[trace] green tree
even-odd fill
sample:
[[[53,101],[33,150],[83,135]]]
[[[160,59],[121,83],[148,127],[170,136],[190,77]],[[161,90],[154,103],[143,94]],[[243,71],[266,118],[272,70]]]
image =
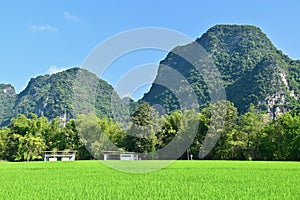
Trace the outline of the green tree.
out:
[[[75,122],[76,123],[74,119],[71,119],[62,130],[62,140],[65,146],[64,145],[64,149],[70,149],[72,150],[81,148],[83,144],[78,134],[78,130],[76,128]]]
[[[279,160],[300,160],[300,115],[292,115],[291,113],[287,113],[274,120],[266,127],[265,131],[268,136],[265,140],[269,143],[268,147],[272,152],[272,159]]]
[[[46,127],[46,120],[44,123],[44,131],[43,138],[48,150],[50,151],[54,149],[63,150],[65,149],[60,146],[62,146],[61,135],[61,123],[58,117],[56,117],[50,124],[49,121]]]
[[[199,159],[199,152],[205,137],[207,133],[209,127],[209,123],[210,119],[204,114],[203,113],[199,113],[199,118],[198,116],[199,122],[199,127],[196,135],[192,144],[190,148],[191,150],[191,154],[192,154],[194,159]]]
[[[240,129],[242,137],[246,134],[247,136],[247,152],[245,157],[250,160],[253,159],[257,160],[259,159],[263,159],[264,156],[262,154],[261,148],[264,144],[263,142],[265,137],[266,137],[264,132],[263,130],[269,121],[269,117],[267,114],[260,112],[254,108],[253,104],[252,106],[251,105],[249,111],[240,117],[239,126],[240,124]]]
[[[130,151],[133,151],[141,153],[148,153],[153,152],[156,150],[157,142],[157,135],[160,131],[161,127],[159,123],[158,114],[149,104],[141,104],[132,116],[132,123],[128,132],[128,135],[125,137],[126,149]]]
[[[227,101],[220,101],[218,102],[210,105],[210,109],[217,113],[225,113],[222,115],[216,114],[213,116],[223,116],[223,119],[219,119],[219,120],[223,120],[223,127],[219,127],[222,129],[215,131],[219,131],[220,135],[218,142],[214,150],[215,154],[212,158],[219,159],[233,159],[232,155],[233,155],[236,150],[235,148],[240,148],[241,142],[236,140],[241,139],[237,137],[236,125],[238,120],[238,112],[236,107],[231,102]]]
[[[102,158],[102,151],[109,151],[118,150],[117,146],[112,142],[107,134],[112,133],[112,129],[109,128],[110,124],[105,122],[105,120],[100,120],[95,114],[91,113],[92,114],[86,115],[82,114],[78,116],[75,122],[78,133],[84,145],[94,157],[98,159]]]
[[[229,135],[235,128],[238,117],[238,113],[237,110],[232,103],[228,101],[222,100],[223,101],[218,101],[214,103],[211,103],[208,107],[203,109],[200,114],[199,123],[199,129],[198,133],[196,137],[196,141],[194,141],[199,147],[200,152],[198,153],[201,157],[206,156],[207,159],[226,159],[228,156],[228,150],[229,148],[228,143],[228,139]]]
[[[178,110],[173,112],[169,115],[163,116],[162,122],[163,120],[164,122],[164,124],[161,130],[157,135],[158,142],[157,144],[157,148],[160,149],[167,145],[170,141],[172,141],[175,136],[177,135],[180,128],[182,117],[182,112]]]
[[[8,142],[9,144],[8,138],[9,140],[8,134],[9,136],[10,129],[6,127],[4,127],[0,129],[0,160],[6,160],[7,158]]]
[[[193,155],[197,156],[195,152],[195,148],[194,147],[193,142],[195,142],[195,139],[199,133],[199,113],[198,113],[194,110],[185,110],[182,115],[182,118],[179,130],[178,131],[178,141],[179,139],[177,151],[184,152],[182,156],[181,155],[181,159],[186,159],[190,160],[191,159],[191,155]]]
[[[125,135],[126,135],[124,131],[121,129],[119,127],[117,123],[112,120],[114,119],[104,117],[99,119],[99,124],[103,132],[112,143],[120,148],[122,147]]]
[[[12,148],[10,152],[11,154],[11,158],[15,161],[27,161],[34,160],[42,158],[42,151],[47,147],[42,137],[43,131],[43,124],[39,118],[35,114],[31,114],[31,118],[30,119],[23,115],[19,115],[19,117],[12,119],[11,130],[10,135],[11,139],[10,144]]]

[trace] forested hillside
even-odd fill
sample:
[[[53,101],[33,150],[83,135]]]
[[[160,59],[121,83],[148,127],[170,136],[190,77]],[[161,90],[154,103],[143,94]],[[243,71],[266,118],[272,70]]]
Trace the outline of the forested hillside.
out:
[[[204,34],[196,40],[207,52],[209,57],[221,74],[222,79],[226,90],[227,99],[233,102],[240,113],[245,113],[251,104],[269,113],[271,117],[275,117],[286,112],[294,108],[299,104],[300,82],[300,61],[294,61],[277,49],[263,32],[258,28],[254,26],[244,25],[218,25],[211,28]],[[168,88],[158,85],[162,82],[161,77],[165,77],[163,69],[165,65],[174,69],[184,76],[192,87],[198,98],[199,103],[201,107],[206,107],[210,100],[207,86],[201,74],[196,70],[197,66],[191,64],[178,55],[187,51],[191,51],[189,45],[175,48],[161,63],[156,80],[154,82],[149,92],[144,95],[143,101],[150,103],[151,105],[158,104],[164,105],[168,112],[173,111],[179,108],[178,101],[175,96]],[[192,55],[196,52],[188,52]]]
[[[25,89],[19,94],[15,94],[14,88],[9,85],[1,85],[0,91],[1,105],[0,110],[1,116],[0,121],[2,125],[9,124],[9,119],[19,114],[23,114],[28,117],[32,112],[40,116],[45,116],[51,120],[58,117],[65,123],[76,115],[75,112],[89,113],[88,108],[91,111],[95,111],[99,117],[107,116],[111,117],[111,102],[112,94],[115,99],[119,99],[118,98],[111,85],[100,79],[94,74],[83,69],[77,68],[73,68],[62,72],[51,75],[45,75],[32,78]]]

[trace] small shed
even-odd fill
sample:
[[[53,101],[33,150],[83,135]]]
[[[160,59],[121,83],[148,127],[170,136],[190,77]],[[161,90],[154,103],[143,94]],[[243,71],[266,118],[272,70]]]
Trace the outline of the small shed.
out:
[[[140,159],[138,157],[138,153],[133,152],[129,152],[113,151],[103,151],[104,159],[105,160],[136,160]]]
[[[77,151],[69,150],[66,150],[62,151],[44,151],[44,161],[75,161],[76,157],[76,155]]]

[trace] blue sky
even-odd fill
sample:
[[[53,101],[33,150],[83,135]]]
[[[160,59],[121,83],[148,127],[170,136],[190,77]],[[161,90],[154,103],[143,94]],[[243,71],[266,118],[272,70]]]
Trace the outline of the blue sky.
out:
[[[295,0],[285,1],[221,1],[174,1],[154,1],[143,1],[137,0],[125,1],[77,1],[73,0],[57,1],[37,1],[32,0],[16,1],[1,0],[0,5],[0,24],[1,28],[0,35],[0,52],[1,64],[0,83],[11,83],[19,93],[27,84],[30,78],[59,70],[81,65],[90,52],[100,43],[106,39],[120,32],[136,28],[147,27],[160,27],[172,29],[183,33],[195,39],[200,36],[210,27],[216,24],[249,24],[258,26],[262,29],[277,47],[294,59],[300,59],[300,24],[300,1]],[[158,63],[167,53],[156,51],[146,51],[120,60],[115,64],[115,71],[122,67],[129,69],[145,63]],[[105,79],[114,85],[117,78],[107,75]],[[144,92],[145,88],[139,92]]]

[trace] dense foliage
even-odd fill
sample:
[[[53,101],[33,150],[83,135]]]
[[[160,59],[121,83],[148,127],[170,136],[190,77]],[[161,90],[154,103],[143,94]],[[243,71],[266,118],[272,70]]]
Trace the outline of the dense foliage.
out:
[[[102,158],[102,151],[107,150],[120,150],[120,149],[142,153],[149,153],[148,159],[168,159],[168,157],[157,157],[160,156],[151,153],[163,148],[171,142],[175,136],[187,140],[186,134],[196,130],[196,134],[186,152],[181,157],[181,159],[189,159],[192,154],[195,159],[199,159],[200,149],[204,143],[205,137],[217,137],[214,147],[204,159],[227,159],[250,160],[300,160],[300,114],[295,112],[291,113],[289,112],[281,116],[276,119],[270,120],[267,114],[258,111],[252,106],[250,110],[242,115],[238,116],[237,108],[231,103],[227,101],[222,101],[210,105],[198,113],[192,110],[180,111],[176,111],[170,114],[159,117],[155,110],[147,104],[141,104],[132,116],[132,121],[126,129],[120,129],[117,123],[108,118],[99,118],[92,114],[88,115],[81,114],[75,119],[71,120],[63,127],[61,121],[57,118],[50,122],[44,116],[38,117],[33,113],[28,119],[24,114],[12,119],[9,127],[3,127],[0,131],[0,160],[20,161],[41,160],[43,150],[63,150],[67,149],[78,150],[78,159]],[[214,112],[218,114],[214,116],[225,111],[223,127],[216,127],[212,120],[221,120],[223,119],[212,118]],[[192,126],[194,121],[197,121],[197,128]],[[178,145],[173,151],[180,150]]]

